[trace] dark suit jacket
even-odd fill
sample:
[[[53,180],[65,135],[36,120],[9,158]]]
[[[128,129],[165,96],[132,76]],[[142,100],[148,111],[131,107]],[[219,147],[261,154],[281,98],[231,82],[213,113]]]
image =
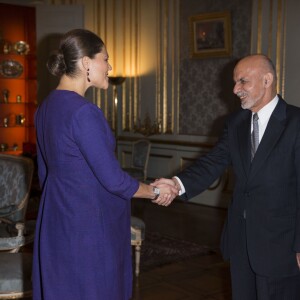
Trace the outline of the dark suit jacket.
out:
[[[238,249],[234,248],[244,210],[246,210],[246,233],[248,252],[252,268],[258,274],[264,276],[288,276],[300,273],[296,262],[296,252],[300,252],[300,109],[286,103],[279,95],[279,101],[271,116],[265,132],[252,163],[250,157],[250,151],[251,111],[242,109],[228,118],[223,134],[211,152],[201,157],[191,166],[177,175],[182,182],[186,190],[186,198],[191,198],[208,188],[223,172],[228,166],[232,165],[235,176],[235,186],[230,206],[228,210],[228,217],[224,228],[222,242],[222,251],[225,259],[229,259]]]

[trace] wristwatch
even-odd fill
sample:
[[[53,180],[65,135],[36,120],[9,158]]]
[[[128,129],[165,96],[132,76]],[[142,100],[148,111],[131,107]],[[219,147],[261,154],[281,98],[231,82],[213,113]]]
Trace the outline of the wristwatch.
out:
[[[160,189],[156,187],[153,187],[153,192],[155,195],[154,199],[152,200],[155,200],[159,197],[160,193]]]

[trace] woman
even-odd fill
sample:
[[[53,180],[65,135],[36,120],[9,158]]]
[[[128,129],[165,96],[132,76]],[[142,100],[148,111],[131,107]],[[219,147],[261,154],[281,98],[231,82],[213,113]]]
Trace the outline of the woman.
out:
[[[57,88],[45,99],[36,112],[35,121],[37,133],[38,163],[39,180],[43,190],[37,223],[34,250],[33,277],[33,300],[59,300],[94,299],[112,300],[127,299],[131,298],[132,274],[130,236],[130,199],[134,197],[155,198],[153,187],[136,181],[121,169],[114,152],[116,142],[100,108],[84,99],[84,95],[87,89],[92,86],[104,89],[108,89],[108,72],[112,69],[108,61],[108,54],[102,40],[92,32],[81,29],[76,29],[69,32],[62,38],[58,52],[50,57],[47,65],[50,72],[60,78]],[[160,186],[162,192],[167,200],[171,193],[176,194],[177,190],[167,186]]]

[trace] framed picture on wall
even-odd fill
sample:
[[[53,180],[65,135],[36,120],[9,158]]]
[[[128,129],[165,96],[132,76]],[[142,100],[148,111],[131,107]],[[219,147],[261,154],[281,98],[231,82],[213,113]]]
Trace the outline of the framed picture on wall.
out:
[[[189,17],[190,37],[190,54],[192,58],[226,57],[231,55],[232,51],[231,38],[231,21],[230,12],[218,12],[214,13],[207,13]]]

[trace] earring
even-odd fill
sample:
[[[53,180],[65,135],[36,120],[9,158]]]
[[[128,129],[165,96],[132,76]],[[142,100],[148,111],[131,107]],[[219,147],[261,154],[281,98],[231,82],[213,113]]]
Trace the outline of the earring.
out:
[[[87,69],[87,81],[90,82],[89,73],[89,69]]]

